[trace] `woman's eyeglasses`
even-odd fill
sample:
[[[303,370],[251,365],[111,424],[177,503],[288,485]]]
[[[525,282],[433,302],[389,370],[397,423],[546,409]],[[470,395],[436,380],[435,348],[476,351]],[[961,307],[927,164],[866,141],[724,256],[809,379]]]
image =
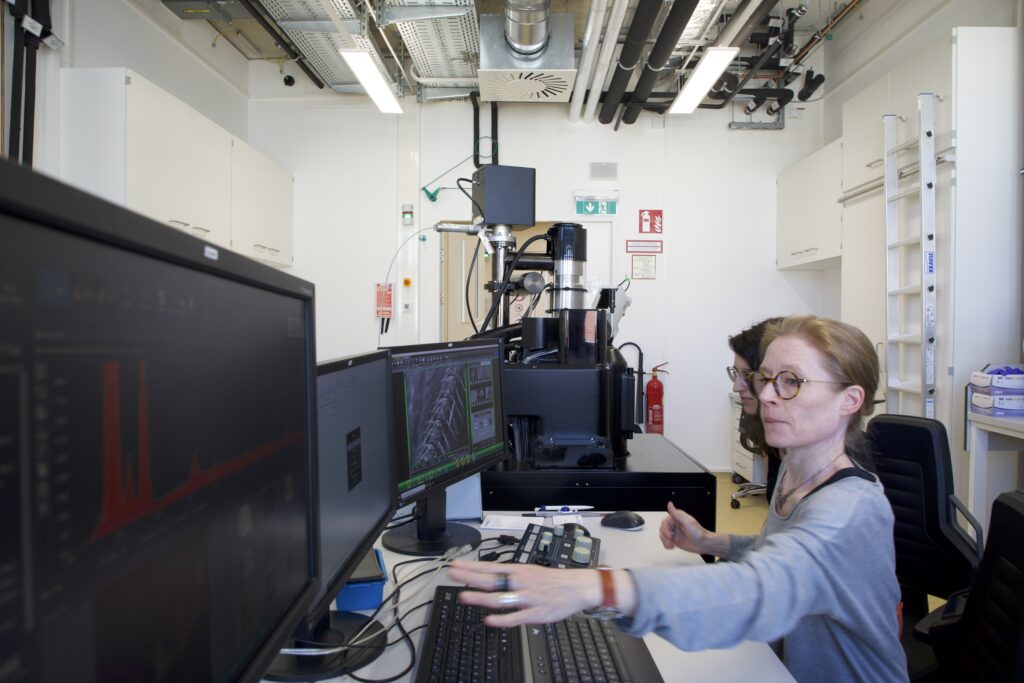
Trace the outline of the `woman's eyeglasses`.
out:
[[[725,368],[725,369],[730,380],[735,383],[739,377],[741,384],[745,387],[749,387],[750,385],[751,378],[756,372],[748,369],[739,369],[734,366],[730,366]]]
[[[760,372],[752,372],[748,384],[756,396],[760,395],[767,384],[771,384],[778,397],[783,400],[791,400],[797,396],[802,385],[809,382],[836,384],[847,386],[849,383],[824,380],[814,380],[802,378],[790,371],[781,371],[771,378]]]

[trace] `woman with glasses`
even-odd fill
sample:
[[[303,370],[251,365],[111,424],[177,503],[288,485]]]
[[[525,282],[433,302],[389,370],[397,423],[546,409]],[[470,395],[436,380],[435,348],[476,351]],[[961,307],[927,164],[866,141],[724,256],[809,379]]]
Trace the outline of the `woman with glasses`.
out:
[[[767,325],[781,321],[781,318],[772,318],[760,322],[729,338],[728,343],[734,354],[734,364],[725,369],[733,385],[733,390],[739,396],[742,408],[739,426],[741,446],[758,457],[765,457],[767,462],[767,471],[765,491],[766,498],[770,500],[776,484],[781,457],[778,450],[768,445],[764,438],[764,430],[759,415],[759,402],[750,389],[750,377],[760,367],[762,355],[762,339]]]
[[[654,631],[684,650],[731,647],[745,640],[771,641],[797,681],[907,681],[906,659],[897,636],[898,587],[894,570],[893,513],[877,478],[862,467],[868,453],[861,423],[871,411],[879,368],[874,348],[862,332],[842,322],[811,316],[787,318],[765,330],[765,355],[759,370],[750,376],[751,387],[759,402],[766,443],[785,452],[777,488],[764,526],[757,536],[727,535],[703,529],[692,517],[668,505],[671,520],[662,536],[663,545],[721,557],[717,564],[645,567],[626,570],[558,570],[534,566],[455,561],[450,577],[487,592],[463,592],[464,603],[516,611],[486,617],[488,626],[554,622],[583,609],[617,617],[620,629],[637,636]]]

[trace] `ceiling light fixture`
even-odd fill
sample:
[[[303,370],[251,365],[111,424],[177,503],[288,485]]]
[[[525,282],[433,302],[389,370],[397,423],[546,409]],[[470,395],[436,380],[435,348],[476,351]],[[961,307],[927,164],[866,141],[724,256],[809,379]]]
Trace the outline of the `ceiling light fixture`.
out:
[[[360,50],[340,49],[339,53],[364,89],[382,113],[388,113],[401,114],[403,111],[389,84],[368,51]]]
[[[705,51],[697,65],[672,104],[669,110],[669,114],[689,114],[693,112],[739,52],[739,47],[709,47]]]

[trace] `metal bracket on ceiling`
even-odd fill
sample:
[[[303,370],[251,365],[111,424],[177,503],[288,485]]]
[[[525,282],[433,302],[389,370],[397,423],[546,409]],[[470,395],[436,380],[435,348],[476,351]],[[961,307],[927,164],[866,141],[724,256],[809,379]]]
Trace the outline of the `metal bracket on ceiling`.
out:
[[[278,26],[287,31],[299,31],[309,33],[321,33],[334,34],[339,32],[334,22],[330,20],[286,20],[277,22]],[[339,20],[351,34],[360,34],[362,30],[362,22],[358,20],[353,19],[349,20]]]
[[[473,8],[466,6],[421,6],[419,7],[385,7],[379,16],[381,28],[401,22],[423,21],[448,18],[460,18],[470,13]]]
[[[480,89],[469,87],[433,87],[419,85],[416,90],[417,98],[417,103],[464,99],[468,98],[471,92]]]

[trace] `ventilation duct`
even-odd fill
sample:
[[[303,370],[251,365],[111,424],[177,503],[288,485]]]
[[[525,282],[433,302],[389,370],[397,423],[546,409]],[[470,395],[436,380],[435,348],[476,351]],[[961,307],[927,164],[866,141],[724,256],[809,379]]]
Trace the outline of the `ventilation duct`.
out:
[[[509,0],[504,15],[480,15],[480,66],[478,70],[480,98],[485,101],[552,102],[568,102],[576,73],[574,56],[573,19],[571,15],[550,13],[550,0]]]

